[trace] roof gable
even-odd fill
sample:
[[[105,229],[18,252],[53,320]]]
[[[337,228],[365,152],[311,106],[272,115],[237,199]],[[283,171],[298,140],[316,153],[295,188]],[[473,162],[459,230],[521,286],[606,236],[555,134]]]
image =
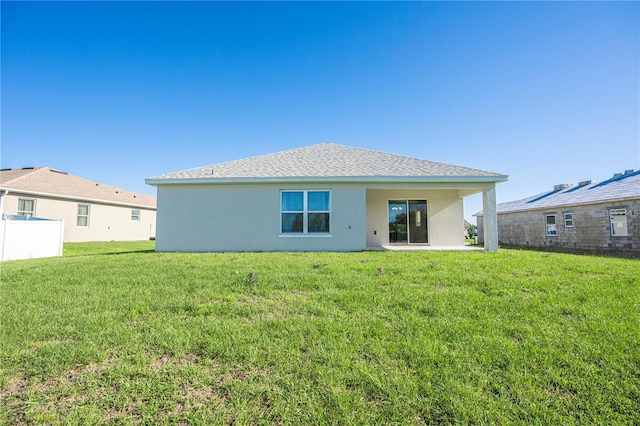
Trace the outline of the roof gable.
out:
[[[66,197],[116,203],[153,207],[156,207],[156,198],[145,194],[136,193],[111,186],[97,183],[89,180],[47,167],[39,167],[35,168],[13,169],[0,170],[0,187],[4,189],[54,195],[62,198]]]
[[[369,178],[477,178],[495,181],[506,181],[506,176],[481,170],[429,161],[330,143],[321,143],[300,148],[263,155],[166,174],[147,179],[147,183],[155,184],[168,183],[172,181],[209,181],[213,182],[232,179],[248,181],[270,179],[297,179],[304,180],[315,179],[322,180],[356,178],[364,179]]]

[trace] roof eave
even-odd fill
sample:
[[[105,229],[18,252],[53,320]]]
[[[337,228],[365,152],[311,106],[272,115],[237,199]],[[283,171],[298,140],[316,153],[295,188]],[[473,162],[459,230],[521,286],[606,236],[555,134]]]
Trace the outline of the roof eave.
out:
[[[384,176],[322,177],[243,177],[215,178],[149,178],[145,179],[145,183],[152,186],[167,185],[202,184],[250,184],[254,183],[258,184],[267,183],[324,183],[328,182],[343,183],[439,183],[447,182],[458,183],[498,183],[507,181],[508,176],[504,175],[493,175],[491,176]]]
[[[619,197],[607,199],[588,201],[584,201],[572,203],[564,203],[552,205],[540,206],[535,206],[526,208],[503,210],[498,210],[496,214],[503,214],[524,212],[537,211],[547,211],[555,209],[572,207],[577,206],[582,206],[604,204],[619,203],[638,200],[640,199],[640,195],[632,195],[627,197]],[[483,216],[483,211],[479,211],[472,216]]]
[[[139,208],[150,210],[156,210],[157,206],[140,203],[123,201],[113,201],[102,199],[78,196],[59,194],[28,190],[20,189],[3,186],[0,189],[0,193],[4,193],[3,195],[21,194],[30,196],[69,200],[87,202],[97,204]]]

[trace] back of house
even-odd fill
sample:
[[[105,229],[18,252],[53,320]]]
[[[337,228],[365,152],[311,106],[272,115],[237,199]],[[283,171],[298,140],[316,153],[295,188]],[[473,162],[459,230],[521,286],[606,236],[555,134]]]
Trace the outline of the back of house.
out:
[[[371,249],[420,247],[465,248],[463,198],[481,192],[486,205],[495,207],[495,185],[508,179],[505,175],[486,171],[330,143],[321,143],[313,145],[170,173],[147,179],[147,183],[158,188],[158,232],[156,251],[353,251]],[[487,220],[496,238],[488,240],[485,249],[492,251],[498,248],[496,220]]]

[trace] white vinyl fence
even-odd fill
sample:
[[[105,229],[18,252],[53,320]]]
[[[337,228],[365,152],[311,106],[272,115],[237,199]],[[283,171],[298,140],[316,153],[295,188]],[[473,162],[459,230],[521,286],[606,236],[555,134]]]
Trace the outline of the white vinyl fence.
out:
[[[63,240],[64,222],[62,221],[33,218],[25,220],[25,217],[13,217],[16,219],[2,219],[0,227],[0,261],[61,256],[63,248]],[[23,220],[14,220],[19,218]]]

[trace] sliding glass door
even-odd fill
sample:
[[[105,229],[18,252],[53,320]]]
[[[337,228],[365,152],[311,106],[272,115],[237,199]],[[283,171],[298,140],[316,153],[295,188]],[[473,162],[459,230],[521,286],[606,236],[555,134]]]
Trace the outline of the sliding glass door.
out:
[[[407,211],[407,200],[391,200],[389,203],[389,244],[404,244],[408,243]]]
[[[390,200],[388,204],[389,230],[389,244],[395,244],[428,243],[427,214],[427,205],[426,200]]]

